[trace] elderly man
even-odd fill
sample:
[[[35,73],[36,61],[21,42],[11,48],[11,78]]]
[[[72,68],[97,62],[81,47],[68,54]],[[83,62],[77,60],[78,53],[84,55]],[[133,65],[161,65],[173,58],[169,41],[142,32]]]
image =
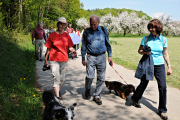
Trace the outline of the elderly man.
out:
[[[46,42],[46,37],[45,32],[43,28],[43,24],[41,23],[39,23],[37,28],[35,28],[34,32],[33,30],[32,39],[32,44],[34,45],[35,44],[35,49],[36,60],[40,59],[38,60],[42,61],[42,57],[43,45],[44,41],[43,43],[44,39],[45,39]],[[40,55],[39,57],[38,50],[40,46]],[[35,42],[34,44],[34,37],[35,38]]]
[[[103,104],[102,103],[100,96],[100,94],[102,90],[103,84],[105,80],[106,64],[106,55],[105,53],[107,50],[108,54],[108,62],[112,62],[112,51],[111,46],[109,42],[108,33],[106,28],[104,27],[102,28],[99,26],[100,20],[99,16],[93,15],[91,15],[90,18],[90,28],[87,28],[84,32],[82,40],[82,46],[81,50],[82,58],[82,63],[85,67],[86,64],[86,69],[85,88],[86,88],[85,93],[85,98],[89,100],[91,98],[90,91],[91,85],[93,80],[95,76],[95,68],[97,71],[97,80],[96,87],[95,91],[93,95],[93,101],[94,101],[99,105]],[[87,52],[87,62],[85,59],[85,55]]]

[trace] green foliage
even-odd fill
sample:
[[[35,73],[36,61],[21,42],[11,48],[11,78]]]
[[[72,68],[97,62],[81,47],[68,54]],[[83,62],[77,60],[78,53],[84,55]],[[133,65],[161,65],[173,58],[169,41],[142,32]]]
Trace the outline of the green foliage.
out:
[[[151,17],[147,15],[148,14],[141,12],[143,11],[139,11],[128,9],[123,8],[123,9],[109,8],[104,8],[106,9],[101,9],[89,10],[85,10],[85,16],[88,20],[90,15],[95,14],[101,17],[102,16],[106,15],[110,13],[114,16],[117,16],[119,12],[120,13],[127,11],[128,13],[135,12],[137,13],[139,17],[145,16],[144,15],[148,17],[148,19],[151,19]]]
[[[34,47],[31,42],[30,35],[22,35],[14,33],[7,31],[3,31],[3,33],[0,33],[0,54],[1,58],[0,61],[1,65],[0,70],[0,97],[0,116],[1,120],[35,120],[42,119],[42,113],[41,94],[35,90],[35,85],[36,80],[35,75],[35,61],[33,55],[34,57]]]
[[[45,26],[49,27],[51,26],[56,27],[57,19],[62,16],[64,16],[67,20],[68,22],[72,22],[74,25],[76,20],[77,19],[83,16],[83,9],[82,11],[83,4],[80,3],[80,0],[2,0],[4,1],[1,0],[2,6],[0,3],[1,9],[0,7],[2,14],[2,18],[0,13],[1,20],[3,18],[3,21],[5,25],[8,29],[17,29],[19,33],[20,32],[25,29],[28,32],[32,31],[36,26],[38,22],[43,22]],[[2,22],[0,21],[0,22],[1,24]]]

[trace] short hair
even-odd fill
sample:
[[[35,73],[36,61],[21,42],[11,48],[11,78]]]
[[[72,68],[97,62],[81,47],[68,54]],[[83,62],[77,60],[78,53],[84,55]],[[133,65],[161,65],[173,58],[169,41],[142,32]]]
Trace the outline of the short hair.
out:
[[[161,21],[157,19],[153,19],[148,23],[147,28],[149,31],[150,29],[150,27],[155,27],[156,29],[156,33],[159,34],[163,31],[163,26],[161,22],[159,22]]]
[[[100,17],[94,14],[92,16],[91,14],[89,18],[91,22],[91,19],[95,17],[95,19],[96,17],[98,21],[100,24]]]
[[[58,28],[59,24],[62,24],[62,22],[58,22],[57,25]]]
[[[39,24],[38,22],[38,28],[40,25],[44,25],[43,24],[41,21]]]

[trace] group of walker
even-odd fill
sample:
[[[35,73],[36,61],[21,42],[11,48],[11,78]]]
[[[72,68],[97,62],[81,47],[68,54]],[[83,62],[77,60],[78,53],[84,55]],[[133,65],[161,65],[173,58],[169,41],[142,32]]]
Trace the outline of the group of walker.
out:
[[[91,85],[95,76],[95,68],[97,72],[97,79],[96,88],[93,95],[93,100],[96,104],[101,105],[102,101],[100,96],[103,86],[105,80],[106,64],[106,50],[108,54],[108,63],[112,62],[112,50],[111,46],[109,42],[108,32],[106,28],[107,27],[103,27],[104,31],[99,25],[100,21],[100,17],[95,15],[90,15],[90,27],[83,30],[82,41],[81,53],[82,57],[82,64],[86,67],[85,90],[85,98],[89,100],[91,97],[90,90],[91,92]],[[47,53],[45,57],[45,64],[48,65],[47,59],[49,58],[50,64],[54,80],[53,88],[54,86],[55,95],[61,100],[60,91],[62,85],[65,80],[65,75],[67,68],[68,55],[67,51],[69,50],[71,52],[75,55],[77,54],[73,47],[74,45],[70,36],[68,33],[75,31],[74,30],[69,23],[65,33],[66,24],[67,24],[65,17],[59,17],[57,24],[57,30],[50,34],[48,40],[46,40],[45,35],[43,32],[41,24],[35,30],[36,45],[41,46],[43,37],[46,41]],[[168,120],[166,104],[167,100],[167,96],[166,78],[164,59],[167,64],[167,75],[170,75],[172,72],[169,57],[167,50],[168,45],[167,38],[161,35],[163,28],[161,22],[157,19],[153,19],[148,23],[147,27],[150,33],[149,36],[143,38],[139,48],[138,53],[142,55],[151,55],[153,60],[153,65],[149,66],[154,68],[153,72],[158,84],[159,94],[159,105],[158,109],[160,117],[165,120]],[[140,83],[137,87],[134,93],[131,98],[133,106],[140,108],[139,100],[140,100],[147,86],[150,79],[147,78],[148,73],[143,73],[140,79]],[[147,46],[151,48],[151,51],[147,52],[143,51],[143,47]],[[36,55],[38,47],[34,47],[36,48]],[[39,57],[42,58],[42,52]],[[37,34],[42,32],[43,34]],[[40,46],[40,52],[42,49]],[[34,39],[33,41],[34,45]]]

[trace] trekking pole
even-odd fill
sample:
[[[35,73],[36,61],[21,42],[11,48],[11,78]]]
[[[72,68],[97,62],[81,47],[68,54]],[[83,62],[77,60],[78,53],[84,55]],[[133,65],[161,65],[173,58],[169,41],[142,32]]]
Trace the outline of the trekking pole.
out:
[[[113,64],[111,60],[109,63],[109,64],[119,76],[128,86],[127,82],[123,79],[123,77],[116,71],[118,70],[115,70],[112,64]]]

